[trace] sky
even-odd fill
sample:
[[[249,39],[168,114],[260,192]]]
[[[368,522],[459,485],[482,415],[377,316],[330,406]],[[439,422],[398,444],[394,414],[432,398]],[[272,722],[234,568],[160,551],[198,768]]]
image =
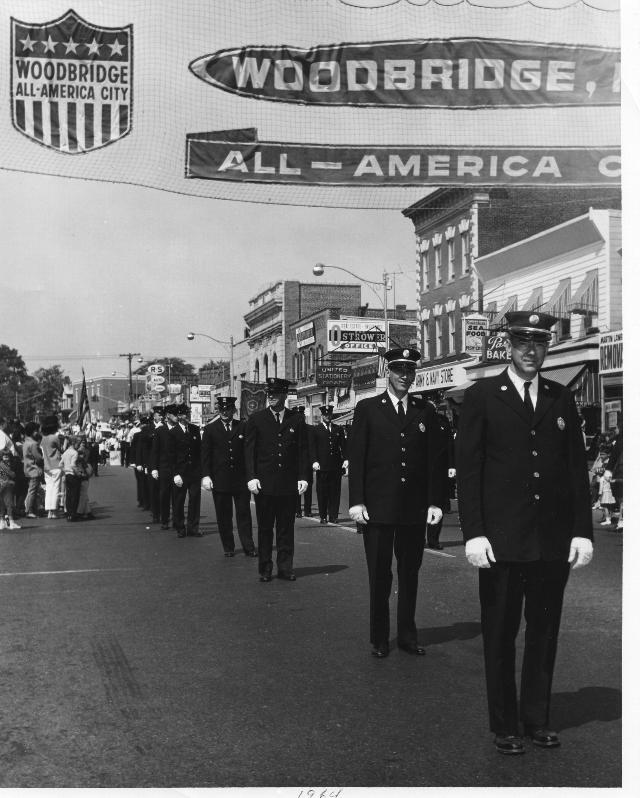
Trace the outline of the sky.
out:
[[[127,360],[118,354],[138,351],[145,360],[177,355],[198,367],[211,358],[223,358],[228,350],[201,337],[190,343],[185,336],[191,329],[223,340],[242,339],[249,299],[263,286],[280,278],[313,282],[312,266],[317,262],[344,267],[369,280],[380,281],[384,270],[395,273],[395,301],[416,307],[414,226],[398,210],[370,211],[252,204],[184,196],[142,187],[86,181],[0,170],[4,299],[0,323],[0,341],[18,350],[30,371],[58,363],[72,379],[80,378],[82,366],[88,378],[127,371]],[[322,282],[355,282],[348,274],[327,269]],[[365,286],[362,300],[380,308],[380,299]]]

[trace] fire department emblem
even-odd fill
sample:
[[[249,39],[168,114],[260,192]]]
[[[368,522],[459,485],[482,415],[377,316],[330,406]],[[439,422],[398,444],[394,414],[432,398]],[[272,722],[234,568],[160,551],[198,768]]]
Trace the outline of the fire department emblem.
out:
[[[561,431],[565,429],[566,425],[565,421],[562,417],[558,417],[557,422],[558,427]]]
[[[529,318],[529,323],[536,325],[539,323],[540,319],[538,315],[536,314],[531,314]]]
[[[70,9],[61,17],[45,23],[27,23],[11,18],[11,109],[13,126],[24,135],[43,146],[68,154],[86,153],[114,143],[128,134],[132,127],[133,87],[132,61],[133,25],[111,28],[92,25]]]

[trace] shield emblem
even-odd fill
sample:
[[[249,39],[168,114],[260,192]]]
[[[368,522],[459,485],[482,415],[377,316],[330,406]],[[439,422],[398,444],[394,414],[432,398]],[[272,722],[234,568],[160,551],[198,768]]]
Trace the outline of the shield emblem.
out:
[[[58,19],[38,24],[11,19],[11,109],[13,126],[21,133],[39,144],[63,153],[74,154],[87,153],[118,141],[129,133],[132,125],[133,89],[133,24],[116,29],[92,25],[71,9]]]

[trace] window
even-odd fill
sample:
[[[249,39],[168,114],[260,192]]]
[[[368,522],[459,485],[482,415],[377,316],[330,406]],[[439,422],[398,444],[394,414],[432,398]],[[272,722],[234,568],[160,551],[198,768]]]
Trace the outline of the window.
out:
[[[456,349],[456,343],[455,338],[456,334],[455,315],[455,311],[452,311],[447,314],[448,316],[449,351],[449,355],[455,353]]]
[[[297,369],[298,357],[297,353],[294,353],[292,357],[292,369],[291,376],[292,374],[292,379],[296,379],[297,375]]]
[[[435,246],[433,251],[434,253],[434,266],[435,284],[439,286],[442,282],[441,263],[441,246]]]
[[[427,361],[431,359],[430,354],[431,346],[430,348],[429,327],[429,320],[423,322],[423,332],[422,336],[423,340],[423,359]]]
[[[264,372],[264,376],[265,382],[269,377],[269,364],[268,357],[265,353],[263,360]]]
[[[260,382],[260,375],[259,360],[257,359],[255,360],[254,369],[254,381],[256,382]]]
[[[435,317],[435,356],[436,358],[441,356],[443,351],[442,344],[442,317]]]
[[[422,285],[422,291],[429,291],[429,266],[428,251],[426,251],[421,254]]]
[[[468,273],[470,270],[470,257],[469,236],[469,232],[462,232],[461,235],[462,265],[463,273]]]
[[[454,280],[455,278],[454,243],[455,239],[451,238],[447,240],[447,258],[448,280]]]
[[[277,354],[274,353],[272,357],[273,375],[275,377],[277,377]]]

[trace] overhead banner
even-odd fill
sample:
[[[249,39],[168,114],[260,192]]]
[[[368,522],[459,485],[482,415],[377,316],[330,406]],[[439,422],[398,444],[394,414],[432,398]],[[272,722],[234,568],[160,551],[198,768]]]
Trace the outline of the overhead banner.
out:
[[[0,0],[0,161],[0,169],[140,185],[184,194],[234,200],[337,207],[406,208],[440,185],[617,185],[620,181],[620,15],[614,0],[539,0],[534,4],[507,0],[407,2],[323,0],[162,0],[81,0],[72,7],[59,0]]]

